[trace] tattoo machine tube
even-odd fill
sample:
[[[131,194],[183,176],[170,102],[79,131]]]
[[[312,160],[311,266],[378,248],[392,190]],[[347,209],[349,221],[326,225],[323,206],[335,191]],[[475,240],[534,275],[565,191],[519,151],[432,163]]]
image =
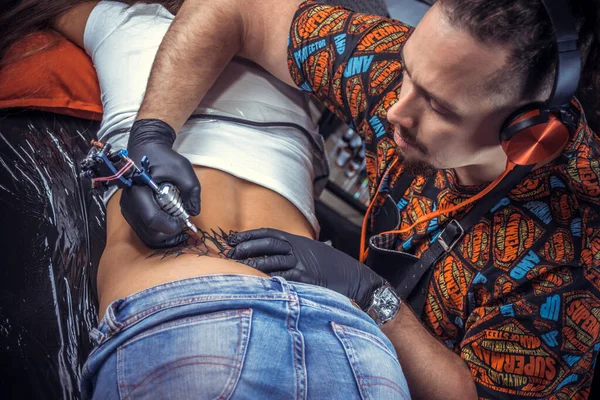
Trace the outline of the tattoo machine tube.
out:
[[[152,182],[153,185],[149,185],[155,190],[155,198],[160,207],[167,213],[173,217],[179,219],[183,219],[186,225],[192,232],[197,233],[198,231],[197,227],[191,222],[189,214],[186,211],[183,206],[182,200],[178,189],[172,183],[163,183],[158,187]]]

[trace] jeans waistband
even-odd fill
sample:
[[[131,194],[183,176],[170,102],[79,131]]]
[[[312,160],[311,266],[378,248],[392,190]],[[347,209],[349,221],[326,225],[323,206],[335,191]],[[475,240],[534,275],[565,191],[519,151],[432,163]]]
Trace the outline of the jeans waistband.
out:
[[[348,312],[357,311],[346,297],[330,290],[317,286],[298,283],[292,283],[280,277],[267,278],[245,275],[220,275],[208,275],[175,281],[155,286],[115,301],[108,306],[104,317],[97,328],[91,332],[92,339],[98,343],[102,342],[104,336],[113,334],[153,314],[162,310],[194,303],[201,303],[234,300],[260,300],[299,301],[316,306]]]

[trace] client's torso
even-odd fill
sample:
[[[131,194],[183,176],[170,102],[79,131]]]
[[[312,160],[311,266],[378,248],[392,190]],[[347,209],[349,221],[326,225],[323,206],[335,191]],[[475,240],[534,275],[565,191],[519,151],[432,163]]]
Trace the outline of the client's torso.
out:
[[[208,254],[202,242],[192,238],[185,244],[174,249],[153,250],[143,244],[122,216],[119,205],[120,191],[109,202],[107,208],[107,244],[99,265],[97,281],[101,319],[107,306],[113,301],[159,284],[187,278],[213,274],[239,274],[267,276],[257,270],[236,262],[221,258],[213,254]],[[202,208],[200,215],[193,218],[193,222],[202,230],[211,234],[214,229],[215,233],[270,227],[313,238],[313,229],[299,210],[282,196],[272,191],[240,179],[221,171],[200,167],[194,167],[202,186],[201,202]],[[208,240],[208,247],[215,250],[215,246]]]

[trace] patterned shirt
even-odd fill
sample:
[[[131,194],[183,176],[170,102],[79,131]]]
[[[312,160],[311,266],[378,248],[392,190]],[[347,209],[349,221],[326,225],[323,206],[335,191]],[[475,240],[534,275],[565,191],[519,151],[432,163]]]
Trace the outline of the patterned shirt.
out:
[[[577,129],[558,159],[532,172],[463,236],[456,246],[435,263],[425,305],[423,322],[428,330],[464,359],[471,370],[480,398],[587,398],[600,341],[600,146],[598,137],[589,129],[583,113]],[[293,79],[300,88],[307,91],[362,135],[367,147],[367,168],[374,205],[370,218],[373,227],[386,195],[402,175],[401,162],[388,169],[396,155],[392,129],[386,118],[387,111],[399,97],[402,80],[402,67],[399,54],[414,28],[400,22],[377,16],[358,14],[344,8],[327,6],[308,1],[301,4],[293,20],[289,38],[288,65]],[[453,170],[440,170],[430,177],[416,176],[397,205],[401,218],[400,229],[411,226],[419,217],[432,211],[458,204],[480,191],[482,187],[466,187],[459,184]],[[426,250],[437,233],[453,218],[460,220],[472,207],[468,206],[450,216],[445,215],[419,225],[408,233],[384,239],[391,250],[401,250],[418,256]]]

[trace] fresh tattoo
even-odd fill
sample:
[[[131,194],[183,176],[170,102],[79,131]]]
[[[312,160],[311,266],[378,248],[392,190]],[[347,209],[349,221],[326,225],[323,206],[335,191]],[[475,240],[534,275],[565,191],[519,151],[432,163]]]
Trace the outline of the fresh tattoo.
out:
[[[177,257],[186,254],[191,254],[199,256],[211,256],[226,259],[228,251],[232,248],[227,241],[228,237],[235,232],[225,233],[220,227],[218,232],[213,231],[209,232],[199,229],[196,235],[190,234],[189,239],[176,246],[169,248],[157,249],[146,258],[157,257],[164,259],[171,256]]]

